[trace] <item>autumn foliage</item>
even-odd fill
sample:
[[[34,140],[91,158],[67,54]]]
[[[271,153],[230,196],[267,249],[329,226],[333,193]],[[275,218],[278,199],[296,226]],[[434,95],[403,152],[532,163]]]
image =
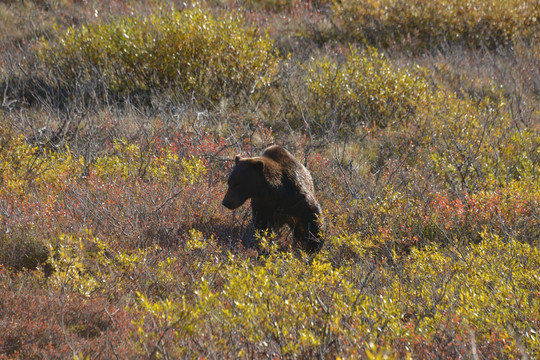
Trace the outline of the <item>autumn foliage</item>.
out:
[[[83,2],[31,1],[0,4],[6,30],[0,38],[0,359],[218,358],[485,359],[540,358],[540,111],[540,58],[538,4],[534,1],[284,1],[278,0],[184,3],[153,1],[93,1]],[[311,171],[321,208],[324,245],[319,253],[310,255],[291,248],[291,231],[255,235],[248,205],[232,211],[220,206],[235,154],[254,156],[273,142],[284,146]],[[27,17],[39,19],[24,29]]]

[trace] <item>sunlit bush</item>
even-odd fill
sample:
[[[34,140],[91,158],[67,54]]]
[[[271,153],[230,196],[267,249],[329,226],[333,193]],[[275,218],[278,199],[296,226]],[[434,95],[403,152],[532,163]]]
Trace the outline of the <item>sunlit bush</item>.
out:
[[[515,241],[503,242],[500,238],[484,233],[482,242],[476,245],[451,249],[428,248],[415,251],[399,265],[391,268],[367,262],[361,267],[351,262],[335,268],[322,253],[310,265],[289,254],[272,253],[260,263],[230,255],[227,261],[210,266],[208,261],[191,294],[169,297],[165,300],[140,294],[135,308],[144,317],[134,323],[138,331],[132,334],[141,342],[143,355],[152,352],[205,357],[215,353],[227,358],[266,355],[281,357],[310,357],[318,354],[327,357],[358,357],[374,350],[401,357],[463,355],[470,352],[473,344],[484,357],[516,356],[524,351],[533,356],[540,351],[537,334],[539,324],[536,312],[540,283],[538,277],[530,276],[540,264],[540,256],[536,248]]]
[[[48,149],[29,143],[22,135],[5,141],[0,151],[2,156],[0,164],[0,194],[13,195],[28,195],[31,193],[38,193],[46,189],[49,191],[64,186],[64,181],[70,182],[74,180],[73,176],[79,175],[82,167],[81,160],[74,156],[68,148],[61,152],[55,152]]]
[[[416,74],[412,71],[395,69],[383,55],[373,48],[368,48],[361,52],[352,50],[345,63],[341,64],[327,58],[310,62],[305,80],[308,88],[311,114],[320,127],[325,128],[336,127],[355,131],[357,127],[384,127],[397,123],[405,123],[415,114],[418,98],[425,96],[428,89],[427,82],[420,73]]]
[[[533,181],[540,176],[536,164],[539,158],[538,133],[533,129],[517,127],[512,117],[512,108],[501,88],[490,87],[482,98],[464,93],[455,93],[441,86],[435,86],[428,79],[427,70],[419,67],[398,69],[374,48],[368,48],[362,51],[353,50],[344,63],[326,58],[309,62],[304,80],[307,91],[306,107],[302,111],[302,119],[318,133],[349,141],[360,138],[364,143],[351,145],[356,149],[358,161],[368,160],[366,165],[375,173],[383,169],[392,161],[405,162],[410,169],[432,168],[438,176],[434,181],[442,181],[455,192],[465,191],[475,191],[490,183],[505,184],[513,180]]]
[[[58,17],[56,34],[38,22],[21,33],[5,31],[6,50],[0,53],[0,360],[19,358],[226,358],[442,359],[447,358],[539,358],[540,240],[540,139],[537,124],[538,5],[531,0],[518,1],[330,0],[269,0],[211,1],[179,11],[155,8],[156,1],[97,1],[8,5],[5,29],[16,29],[16,18]],[[312,257],[289,248],[286,229],[276,236],[261,233],[254,237],[249,203],[233,212],[220,205],[235,154],[256,155],[269,143],[283,144],[309,167],[322,208],[323,250]],[[40,62],[27,50],[38,48]],[[274,47],[288,55],[281,61]]]
[[[176,88],[181,94],[188,95],[194,94],[199,100],[217,100],[223,97],[252,93],[269,85],[277,71],[277,58],[272,48],[272,41],[265,35],[261,36],[255,27],[245,25],[242,15],[235,13],[226,13],[221,16],[216,16],[207,11],[196,8],[190,8],[180,11],[164,10],[152,16],[121,18],[110,21],[70,28],[62,34],[58,40],[44,42],[40,53],[42,59],[68,87],[76,82],[103,81],[111,90],[124,91]]]
[[[538,133],[532,129],[521,130],[512,122],[509,105],[502,96],[495,99],[486,98],[478,100],[466,95],[460,96],[443,91],[439,91],[432,96],[429,105],[423,108],[422,114],[418,117],[418,121],[427,131],[425,140],[430,152],[430,157],[435,170],[453,190],[477,190],[492,183],[505,184],[513,180],[533,181],[539,177],[539,169],[535,164],[539,156]]]
[[[457,43],[475,47],[483,45],[493,47],[510,43],[515,36],[536,37],[539,29],[540,6],[533,0],[488,0],[461,1],[457,0],[434,1],[424,0],[405,1],[397,0],[376,0],[372,1],[356,0],[343,0],[334,2],[333,15],[344,36],[360,40],[365,40],[378,45],[406,44],[415,49],[437,47],[443,45]]]
[[[168,146],[156,149],[142,149],[140,145],[128,142],[124,140],[115,140],[113,146],[113,154],[109,155],[105,155],[97,159],[95,163],[93,174],[103,179],[121,177],[125,180],[151,179],[159,182],[192,184],[198,179],[205,174],[206,170],[205,165],[201,159],[196,157],[186,158],[181,159],[173,146]]]
[[[434,248],[414,252],[410,260],[405,267],[399,281],[395,281],[393,287],[396,291],[399,287],[406,295],[398,301],[406,307],[401,310],[408,317],[394,330],[403,332],[408,337],[414,333],[412,347],[419,346],[435,350],[439,346],[443,345],[429,335],[448,337],[447,351],[452,349],[452,342],[464,337],[471,344],[471,338],[475,337],[479,352],[488,357],[506,357],[525,352],[531,355],[540,352],[537,334],[538,321],[533,314],[538,304],[537,299],[530,301],[531,297],[535,298],[539,290],[538,277],[529,276],[540,259],[537,248],[513,241],[504,242],[498,237],[483,233],[481,243],[468,249],[443,250]],[[444,330],[448,326],[453,330],[449,333]],[[521,301],[528,298],[526,305]],[[523,348],[520,343],[526,343]]]

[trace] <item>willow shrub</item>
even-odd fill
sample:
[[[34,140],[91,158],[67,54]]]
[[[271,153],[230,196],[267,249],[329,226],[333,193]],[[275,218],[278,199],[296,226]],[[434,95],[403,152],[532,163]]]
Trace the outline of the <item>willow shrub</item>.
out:
[[[333,127],[327,123],[332,121],[344,128],[353,130],[360,125],[368,126],[385,127],[393,123],[405,121],[415,113],[417,99],[425,94],[428,89],[428,84],[421,74],[416,74],[412,71],[406,70],[396,70],[385,57],[374,48],[368,48],[361,52],[352,50],[346,61],[342,65],[328,58],[312,61],[307,66],[306,84],[313,111],[312,115],[322,128]]]
[[[278,58],[272,48],[272,42],[268,36],[259,34],[257,27],[246,25],[242,16],[236,13],[227,13],[219,17],[199,8],[189,8],[182,11],[163,12],[146,17],[122,17],[109,22],[101,22],[67,29],[57,40],[45,41],[40,51],[41,58],[47,66],[54,70],[54,75],[65,84],[103,80],[108,88],[114,91],[154,90],[174,88],[186,94],[193,94],[199,99],[217,100],[225,96],[238,96],[243,90],[247,93],[259,90],[269,85],[276,73]]]
[[[392,65],[388,59],[373,48],[369,47],[361,51],[352,50],[347,59],[342,63],[326,58],[309,62],[304,80],[306,92],[306,113],[314,128],[323,133],[351,140],[367,137],[379,146],[377,150],[369,149],[369,144],[364,145],[362,157],[372,160],[371,169],[380,169],[389,158],[399,156],[415,147],[414,156],[409,156],[408,165],[414,167],[431,167],[449,187],[456,191],[470,190],[477,191],[487,180],[502,185],[514,180],[536,181],[539,172],[536,164],[538,157],[538,131],[532,128],[521,128],[515,124],[509,104],[501,89],[491,88],[484,98],[476,98],[465,93],[455,93],[447,88],[432,86],[424,68],[400,69]]]
[[[332,6],[334,20],[340,30],[345,36],[380,45],[409,44],[416,48],[427,48],[440,46],[445,44],[462,43],[470,47],[485,46],[492,47],[509,44],[515,37],[535,37],[539,29],[540,6],[536,0],[474,0],[470,1],[450,0],[437,1],[423,0],[404,1],[400,0],[335,0]]]
[[[158,239],[163,242],[175,239],[178,221],[194,222],[212,212],[211,206],[200,207],[199,203],[208,193],[192,191],[208,181],[208,165],[201,156],[184,154],[180,151],[189,146],[189,141],[182,137],[171,144],[157,144],[150,149],[124,140],[117,140],[102,147],[110,152],[102,155],[89,164],[66,147],[53,151],[29,144],[23,136],[15,137],[7,130],[0,134],[0,196],[2,224],[0,228],[0,265],[17,270],[43,265],[49,253],[57,250],[48,248],[49,239],[58,237],[58,233],[77,234],[84,228],[89,228],[99,236],[114,234],[122,234],[115,240],[123,241],[131,247]],[[216,191],[210,186],[205,186],[210,193]],[[207,151],[201,147],[199,151]]]
[[[196,281],[190,292],[173,294],[165,299],[140,293],[132,309],[140,318],[134,321],[133,338],[140,343],[140,352],[147,356],[152,353],[191,357],[249,358],[263,356],[294,358],[319,357],[356,358],[375,353],[406,358],[408,354],[414,357],[460,357],[470,353],[474,342],[480,355],[487,358],[511,357],[526,353],[534,357],[540,352],[538,312],[540,286],[538,270],[540,258],[537,248],[514,241],[505,242],[496,236],[484,233],[479,244],[454,249],[430,247],[414,251],[396,267],[373,265],[360,247],[355,250],[366,263],[345,262],[340,266],[332,265],[328,258],[330,253],[324,252],[309,264],[287,253],[272,253],[261,262],[231,255],[217,263],[212,256],[198,259]]]
[[[539,176],[537,164],[539,154],[538,143],[540,133],[533,128],[520,129],[512,119],[508,103],[504,97],[476,99],[469,96],[439,91],[429,98],[429,103],[418,117],[417,122],[426,129],[426,142],[429,146],[431,162],[436,172],[442,176],[450,187],[455,190],[471,190],[476,191],[482,188],[490,188],[492,184],[507,184],[514,180],[524,181],[532,183],[536,182]]]

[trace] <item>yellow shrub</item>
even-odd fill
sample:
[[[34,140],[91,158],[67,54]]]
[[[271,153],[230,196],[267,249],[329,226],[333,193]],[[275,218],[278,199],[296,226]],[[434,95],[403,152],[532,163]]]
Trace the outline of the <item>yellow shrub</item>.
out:
[[[60,36],[60,40],[44,42],[40,52],[41,59],[53,69],[58,69],[57,76],[67,84],[101,79],[113,90],[123,91],[177,88],[183,94],[195,94],[201,101],[205,98],[217,100],[225,96],[238,96],[243,89],[258,90],[269,85],[277,71],[277,57],[272,48],[272,42],[268,36],[260,36],[256,28],[245,26],[243,18],[237,13],[227,13],[219,17],[198,8],[188,8],[182,11],[173,10],[146,17],[129,17],[69,29]]]
[[[203,161],[197,157],[184,158],[180,159],[171,146],[164,147],[159,154],[155,149],[142,149],[140,145],[122,140],[115,140],[113,146],[113,154],[99,157],[96,161],[93,167],[95,175],[105,179],[113,179],[117,177],[121,177],[125,180],[151,179],[157,182],[176,183],[187,185],[195,183],[198,179],[206,173],[206,167]]]
[[[401,259],[392,267],[370,263],[366,257],[359,257],[366,265],[351,262],[340,267],[333,266],[322,252],[309,264],[289,253],[272,252],[262,260],[256,261],[232,255],[210,266],[200,263],[203,269],[192,294],[170,296],[165,300],[151,300],[141,294],[138,307],[146,321],[156,321],[162,324],[151,331],[140,324],[137,336],[147,346],[164,329],[175,335],[162,345],[168,352],[185,354],[191,339],[202,339],[213,347],[208,350],[226,357],[242,357],[247,355],[272,354],[276,356],[304,357],[323,352],[327,355],[349,357],[380,355],[403,358],[418,355],[425,351],[437,351],[437,347],[452,346],[445,342],[468,337],[473,330],[479,343],[489,342],[492,333],[496,333],[500,342],[492,353],[513,356],[520,351],[516,344],[518,335],[531,356],[539,353],[537,310],[539,306],[540,277],[537,270],[540,266],[540,254],[536,248],[512,240],[505,242],[496,236],[484,233],[482,242],[468,247],[448,249],[433,247],[413,251],[410,257]],[[332,345],[338,338],[341,344],[340,351]],[[195,350],[192,355],[209,354],[204,350]],[[438,344],[442,332],[450,337]]]
[[[305,79],[310,97],[310,107],[314,113],[313,115],[323,127],[332,127],[328,123],[333,122],[354,130],[357,126],[368,127],[384,127],[397,123],[402,123],[415,114],[417,102],[425,93],[428,89],[428,85],[423,76],[408,70],[396,70],[385,57],[374,48],[368,48],[362,52],[352,50],[346,62],[342,66],[327,58],[311,62],[308,66],[308,71]]]
[[[56,152],[47,150],[31,144],[26,141],[23,135],[17,137],[6,142],[4,146],[1,150],[0,167],[0,195],[6,194],[17,195],[28,195],[28,190],[33,190],[37,192],[47,189],[47,192],[64,187],[73,180],[76,175],[82,173],[82,158],[75,158],[68,147]]]
[[[536,0],[474,0],[470,1],[450,0],[437,1],[425,0],[406,1],[402,0],[335,0],[332,7],[334,19],[346,36],[367,40],[374,43],[388,45],[412,41],[411,45],[418,47],[431,47],[449,43],[464,43],[473,47],[481,45],[495,46],[508,44],[515,36],[535,37],[539,29],[540,6]]]

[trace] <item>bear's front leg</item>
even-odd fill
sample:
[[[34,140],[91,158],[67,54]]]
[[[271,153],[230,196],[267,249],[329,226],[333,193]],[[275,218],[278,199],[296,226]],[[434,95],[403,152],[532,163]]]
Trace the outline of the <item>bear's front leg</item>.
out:
[[[303,224],[301,223],[297,224],[294,229],[294,237],[301,245],[304,251],[310,254],[316,253],[320,251],[323,245],[323,241],[320,237],[320,227],[317,220],[312,220]]]
[[[262,233],[272,231],[274,226],[272,219],[273,215],[268,212],[257,207],[252,205],[252,216],[255,229]]]

